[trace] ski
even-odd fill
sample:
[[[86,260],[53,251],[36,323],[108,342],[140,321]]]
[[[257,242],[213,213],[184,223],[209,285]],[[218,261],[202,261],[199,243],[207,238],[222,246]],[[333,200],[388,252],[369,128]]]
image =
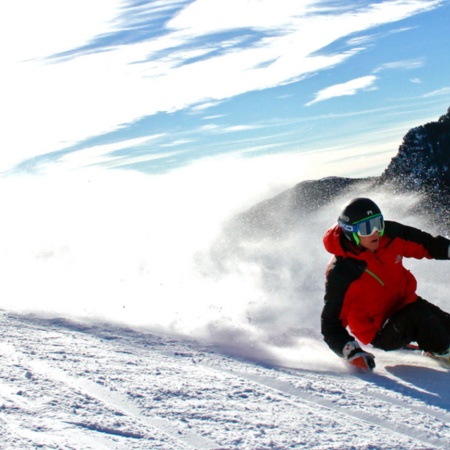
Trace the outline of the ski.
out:
[[[450,368],[450,360],[445,359],[437,356],[430,352],[422,350],[417,344],[410,343],[404,347],[403,346],[403,350],[418,352],[420,352],[422,355],[435,360],[440,363],[443,367]]]

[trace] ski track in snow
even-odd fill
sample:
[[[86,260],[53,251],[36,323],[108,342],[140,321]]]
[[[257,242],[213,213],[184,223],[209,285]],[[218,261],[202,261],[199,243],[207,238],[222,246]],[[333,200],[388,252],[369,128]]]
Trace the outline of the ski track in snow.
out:
[[[285,368],[259,364],[227,356],[198,343],[109,325],[93,325],[2,313],[0,319],[2,338],[0,345],[0,417],[1,449],[174,449],[252,449],[417,449],[450,448],[450,394],[447,389],[449,372],[434,361],[413,353],[376,353],[378,366],[374,373],[366,374]]]

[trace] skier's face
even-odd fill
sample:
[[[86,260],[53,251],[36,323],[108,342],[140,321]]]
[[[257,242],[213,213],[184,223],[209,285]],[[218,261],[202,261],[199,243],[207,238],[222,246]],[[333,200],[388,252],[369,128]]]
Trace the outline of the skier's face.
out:
[[[359,237],[361,246],[372,252],[374,252],[378,249],[380,236],[378,231],[375,231],[372,235],[368,236],[361,236]]]

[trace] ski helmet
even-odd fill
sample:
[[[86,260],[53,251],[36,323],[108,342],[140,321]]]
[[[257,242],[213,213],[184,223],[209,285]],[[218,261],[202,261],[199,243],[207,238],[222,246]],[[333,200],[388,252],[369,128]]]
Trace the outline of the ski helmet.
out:
[[[351,241],[359,246],[360,240],[358,234],[360,229],[359,224],[364,223],[365,227],[365,232],[359,234],[366,235],[370,235],[372,231],[372,226],[370,223],[366,223],[366,219],[376,219],[374,227],[380,232],[380,237],[384,231],[384,220],[380,208],[370,198],[359,197],[353,199],[344,207],[339,216],[338,220],[338,224],[343,231],[346,237]]]

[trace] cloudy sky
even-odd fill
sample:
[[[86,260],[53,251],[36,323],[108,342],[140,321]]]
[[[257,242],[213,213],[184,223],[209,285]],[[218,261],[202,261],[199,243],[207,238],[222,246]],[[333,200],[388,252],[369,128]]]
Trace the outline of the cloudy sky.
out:
[[[14,0],[0,5],[0,34],[2,41],[2,71],[0,87],[1,147],[0,171],[41,172],[53,167],[68,169],[88,167],[128,168],[154,174],[170,171],[196,161],[234,155],[248,159],[268,155],[319,154],[338,152],[344,162],[366,155],[372,170],[381,170],[395,153],[408,128],[439,118],[450,105],[450,32],[450,1],[443,0],[193,0]]]

